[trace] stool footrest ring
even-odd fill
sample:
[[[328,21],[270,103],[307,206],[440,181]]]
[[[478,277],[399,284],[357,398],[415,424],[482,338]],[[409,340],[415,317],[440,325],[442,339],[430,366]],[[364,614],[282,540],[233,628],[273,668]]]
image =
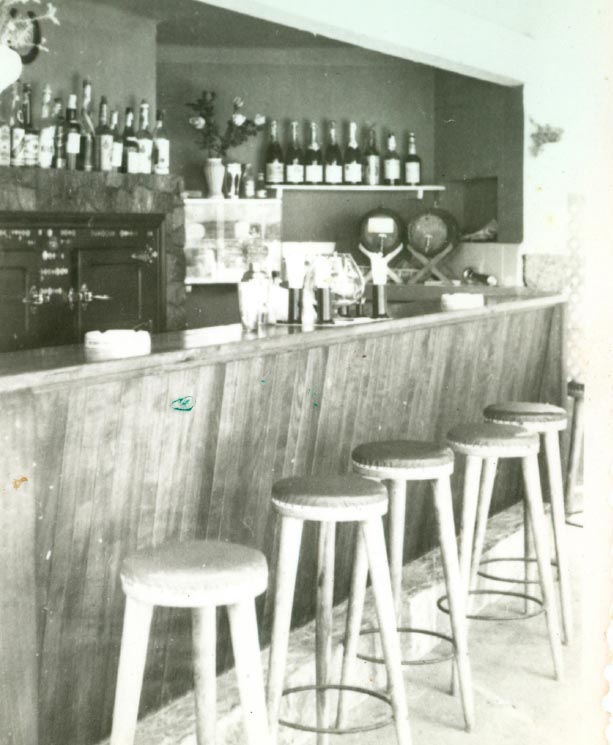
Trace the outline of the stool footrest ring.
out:
[[[480,569],[477,572],[478,576],[495,581],[504,582],[513,584],[532,585],[540,586],[540,579],[528,580],[520,578],[514,578],[491,574]],[[537,559],[533,557],[526,558],[520,557],[498,557],[496,558],[485,559],[480,562],[479,567],[494,563],[509,562],[536,563]],[[557,562],[551,559],[551,566],[557,568]],[[556,574],[555,581],[559,581],[559,578]]]
[[[434,657],[429,657],[421,659],[401,660],[401,665],[405,666],[414,665],[426,665],[442,663],[455,658],[455,646],[453,638],[447,635],[435,631],[410,627],[397,627],[397,633],[410,633],[427,635],[438,638],[451,644],[453,650],[447,654]],[[380,664],[385,662],[383,658],[373,656],[361,653],[357,653],[357,657],[362,660]],[[373,628],[360,631],[360,635],[369,635],[380,632],[378,628]]]
[[[486,621],[505,621],[526,620],[537,616],[545,612],[544,602],[538,598],[525,593],[496,590],[471,590],[468,595],[487,595],[507,597],[511,597],[526,600],[538,606],[536,610],[522,614],[508,615],[504,615],[483,613],[467,614],[466,618],[473,620]],[[444,613],[449,614],[449,608],[444,605],[447,601],[447,595],[443,595],[437,601],[437,607]]]
[[[579,510],[567,513],[565,523],[570,526],[577,528],[584,528],[583,523],[577,520],[572,518],[583,515],[583,509]]]
[[[373,722],[367,725],[342,728],[320,728],[315,726],[305,725],[298,722],[292,722],[279,718],[279,724],[294,729],[306,732],[337,735],[354,734],[371,731],[387,726],[394,721],[393,716],[382,720]],[[284,690],[282,695],[285,696],[308,691],[320,691],[329,690],[348,691],[365,695],[375,698],[385,703],[391,707],[392,703],[390,698],[384,694],[373,690],[358,686],[332,684],[326,685],[320,685],[313,684],[288,688]]]

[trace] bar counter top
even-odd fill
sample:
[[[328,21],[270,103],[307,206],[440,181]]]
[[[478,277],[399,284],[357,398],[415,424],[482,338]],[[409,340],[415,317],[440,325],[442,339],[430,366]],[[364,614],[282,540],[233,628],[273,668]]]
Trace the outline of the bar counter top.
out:
[[[356,337],[377,335],[383,336],[405,330],[457,323],[480,317],[549,307],[565,302],[566,298],[559,294],[539,292],[525,288],[452,288],[458,292],[484,291],[486,305],[475,309],[444,311],[440,309],[440,295],[446,288],[424,286],[409,289],[416,299],[390,303],[391,318],[383,320],[361,319],[332,326],[320,326],[307,330],[299,326],[277,325],[264,327],[258,334],[246,332],[237,324],[153,334],[151,354],[96,362],[87,359],[84,345],[67,345],[0,354],[0,392],[102,378],[106,379],[135,373],[143,374],[160,365],[167,370],[187,368],[191,366],[246,358],[281,351],[340,343]]]

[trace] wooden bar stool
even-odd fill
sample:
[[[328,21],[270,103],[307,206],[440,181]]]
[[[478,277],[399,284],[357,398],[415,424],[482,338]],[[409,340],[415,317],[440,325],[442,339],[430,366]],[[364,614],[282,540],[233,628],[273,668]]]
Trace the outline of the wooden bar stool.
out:
[[[518,426],[492,423],[456,426],[447,435],[447,442],[455,452],[466,456],[466,467],[464,481],[460,568],[467,596],[472,595],[514,596],[527,599],[539,606],[538,612],[515,616],[514,619],[528,618],[545,611],[555,676],[558,680],[562,674],[562,661],[559,626],[550,558],[549,540],[542,498],[538,465],[539,440],[538,435]],[[521,593],[487,590],[472,590],[481,559],[492,492],[498,461],[507,458],[521,458],[527,510],[532,530],[543,600]],[[466,617],[484,620],[511,620],[508,616],[478,613],[474,614],[468,613]]]
[[[566,477],[566,523],[574,527],[583,527],[575,516],[581,514],[583,510],[578,508],[576,495],[579,472],[583,449],[584,433],[584,397],[585,387],[583,383],[571,380],[567,388],[568,394],[573,400],[573,408],[571,422],[571,431],[567,472]]]
[[[318,744],[327,743],[331,734],[347,734],[365,731],[369,727],[333,728],[329,726],[330,710],[327,692],[341,689],[330,683],[332,612],[335,546],[335,528],[337,522],[357,522],[359,526],[354,565],[353,585],[357,575],[370,571],[389,684],[389,699],[369,689],[351,686],[351,690],[385,700],[392,707],[398,745],[409,745],[411,740],[400,658],[400,647],[396,630],[394,606],[381,517],[387,510],[387,494],[385,488],[377,482],[351,474],[342,476],[308,477],[290,477],[274,483],[272,491],[272,504],[281,521],[267,695],[271,740],[275,744],[282,695],[305,690],[317,690],[317,728],[283,721],[285,725],[318,733]],[[304,521],[319,522],[316,637],[316,685],[283,691],[283,686],[297,567]]]
[[[121,579],[126,598],[126,603],[110,745],[133,745],[151,621],[154,606],[161,606],[192,609],[192,619],[197,737],[198,745],[214,745],[216,716],[216,606],[227,606],[239,690],[248,745],[262,745],[268,742],[268,730],[254,598],[266,590],[268,570],[265,557],[261,552],[244,546],[225,542],[193,541],[181,543],[169,543],[135,553],[124,560],[121,570]]]
[[[559,439],[559,432],[567,427],[567,413],[563,408],[543,403],[515,402],[503,402],[488,406],[483,410],[486,421],[518,425],[529,431],[540,435],[544,448],[550,493],[552,522],[559,582],[559,592],[562,618],[563,640],[565,644],[570,643],[572,636],[572,600],[565,528],[565,507]],[[525,565],[528,571],[529,548],[527,520],[525,520]],[[525,579],[529,582],[529,573]]]
[[[470,664],[468,655],[465,601],[459,566],[449,476],[453,472],[454,458],[451,449],[428,442],[398,440],[363,444],[354,449],[352,456],[354,470],[361,475],[387,482],[389,498],[389,556],[397,624],[401,624],[402,594],[402,575],[405,523],[407,481],[431,481],[445,581],[450,604],[452,638],[430,630],[398,626],[398,631],[425,634],[442,638],[452,643],[458,670],[466,730],[470,730],[474,723],[474,705]],[[362,613],[366,575],[365,571],[360,579],[359,594],[351,597],[352,611],[349,615],[352,625],[348,623],[342,684],[349,675],[356,653]],[[427,663],[442,662],[450,656],[428,659]],[[423,664],[422,660],[404,660],[402,664]]]

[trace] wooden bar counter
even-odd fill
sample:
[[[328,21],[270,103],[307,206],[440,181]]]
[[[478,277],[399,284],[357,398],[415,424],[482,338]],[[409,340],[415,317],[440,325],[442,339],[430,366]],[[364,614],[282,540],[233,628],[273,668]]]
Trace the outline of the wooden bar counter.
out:
[[[0,355],[0,401],[2,407],[0,561],[0,722],[14,745],[73,745],[93,744],[109,734],[124,602],[117,572],[125,553],[169,539],[212,538],[240,542],[264,550],[272,565],[276,527],[269,505],[272,482],[287,475],[348,472],[352,448],[363,441],[404,437],[442,440],[450,427],[462,421],[480,421],[483,406],[498,399],[540,400],[563,405],[563,297],[518,291],[492,295],[483,309],[440,313],[436,301],[417,301],[404,305],[400,319],[309,331],[278,326],[250,339],[235,325],[155,336],[151,356],[87,364],[82,347],[64,347]],[[192,687],[189,613],[156,609],[140,713],[155,709]],[[405,562],[434,544],[433,512],[426,487],[411,484]],[[307,529],[299,576],[293,622],[301,625],[314,615],[315,535]],[[337,601],[347,594],[352,558],[352,529],[340,530],[337,563]],[[501,468],[494,502],[499,509],[516,500],[515,471]],[[259,606],[262,644],[269,643],[271,594]],[[227,630],[221,626],[219,665],[229,666]],[[455,495],[461,476],[459,470],[454,475]],[[192,397],[181,407],[172,401]]]

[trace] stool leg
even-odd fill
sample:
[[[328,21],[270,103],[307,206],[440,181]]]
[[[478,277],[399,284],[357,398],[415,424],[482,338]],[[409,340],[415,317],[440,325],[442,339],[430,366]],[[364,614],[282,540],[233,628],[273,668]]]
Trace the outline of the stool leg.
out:
[[[401,650],[395,622],[395,610],[388,565],[386,560],[385,543],[381,519],[376,518],[360,523],[365,542],[384,656],[387,670],[389,690],[394,714],[396,732],[398,745],[410,745],[411,739],[401,663]]]
[[[466,730],[470,731],[474,724],[474,705],[471,669],[468,654],[466,613],[465,606],[465,593],[459,566],[451,492],[449,478],[445,477],[433,482],[434,502],[438,525],[439,539],[447,586],[447,591],[458,673]]]
[[[216,606],[192,609],[192,636],[194,663],[195,700],[197,741],[198,745],[215,745],[216,732]]]
[[[318,557],[316,631],[316,682],[318,686],[325,686],[330,683],[329,677],[332,658],[332,620],[335,554],[335,522],[322,522],[319,526]],[[329,728],[328,690],[317,690],[317,726],[321,729]],[[318,733],[317,738],[318,745],[327,745],[329,741],[329,734]]]
[[[487,525],[497,468],[498,462],[498,458],[492,457],[484,459],[480,487],[479,502],[477,520],[477,524],[474,543],[469,582],[469,588],[474,587],[483,551],[487,529]],[[471,607],[470,598],[467,607]]]
[[[340,685],[344,686],[350,683],[358,648],[359,636],[364,604],[368,571],[368,563],[362,530],[358,529],[357,534],[351,587],[349,596],[344,649]],[[341,688],[339,695],[336,727],[341,728],[345,726],[346,718],[346,698],[345,693]]]
[[[406,502],[406,481],[392,480],[389,484],[389,558],[392,589],[395,604],[397,625],[401,627],[402,605],[402,581]]]
[[[548,529],[544,513],[537,456],[533,455],[522,458],[522,467],[525,484],[525,496],[528,503],[528,510],[533,533],[534,543],[547,622],[555,675],[558,680],[562,678],[562,659],[559,628],[551,563]]]
[[[524,554],[524,593],[530,593],[534,577],[532,558],[534,554],[532,537],[532,529],[530,523],[530,519],[527,500],[524,495],[523,504],[523,532]],[[523,602],[524,610],[524,614],[528,613],[530,609],[530,602],[526,597]]]
[[[281,523],[275,594],[275,605],[267,684],[267,702],[270,733],[270,744],[275,745],[277,737],[279,716],[287,654],[291,617],[303,522],[295,518],[281,517]]]
[[[110,745],[132,745],[134,740],[147,651],[153,606],[142,603],[128,596],[126,600],[114,709]]]
[[[269,742],[266,708],[256,614],[254,600],[250,600],[229,606],[228,613],[238,685],[246,733],[247,745],[261,745]]]
[[[467,599],[470,588],[471,565],[472,559],[475,526],[479,493],[479,488],[482,466],[482,459],[476,456],[466,456],[463,491],[462,525],[460,549],[460,569],[465,592]]]
[[[566,538],[565,509],[558,433],[554,431],[545,433],[545,450],[551,496],[551,508],[556,555],[558,568],[561,611],[564,644],[569,644],[572,636],[572,622],[570,578],[568,563],[568,552]]]
[[[576,511],[576,491],[582,450],[584,433],[584,401],[581,399],[575,399],[574,403],[571,430],[571,436],[569,454],[569,465],[567,474],[566,489],[566,513],[570,514]]]

